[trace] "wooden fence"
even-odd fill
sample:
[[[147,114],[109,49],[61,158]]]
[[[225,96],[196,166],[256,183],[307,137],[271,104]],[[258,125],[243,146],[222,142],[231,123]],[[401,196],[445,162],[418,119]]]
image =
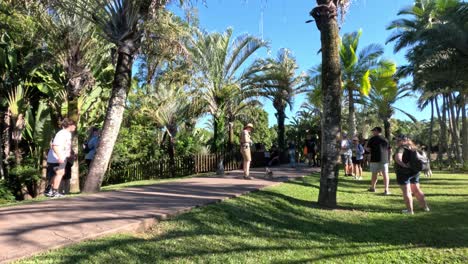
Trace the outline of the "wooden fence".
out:
[[[103,185],[115,184],[135,181],[155,179],[161,179],[165,178],[186,176],[194,174],[210,172],[215,172],[220,161],[223,160],[223,166],[226,171],[240,169],[242,165],[242,160],[240,153],[234,152],[230,153],[188,156],[190,157],[177,157],[175,160],[175,164],[174,168],[171,168],[169,159],[164,159],[154,160],[126,165],[112,165],[110,169],[107,171],[103,182]]]

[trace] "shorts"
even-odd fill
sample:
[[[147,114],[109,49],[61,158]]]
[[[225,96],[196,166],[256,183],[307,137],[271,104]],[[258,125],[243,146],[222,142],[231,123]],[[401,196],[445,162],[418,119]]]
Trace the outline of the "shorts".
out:
[[[242,155],[243,161],[250,161],[252,160],[251,155],[250,147],[248,146],[241,146],[241,151],[240,151]]]
[[[362,165],[363,163],[363,159],[357,160],[356,157],[352,157],[352,163],[356,165]]]
[[[352,160],[350,155],[344,154],[342,154],[341,157],[342,164],[349,165],[353,164],[352,163]]]
[[[420,173],[416,173],[415,175],[411,175],[399,173],[397,173],[397,183],[400,185],[415,184],[419,183],[419,179]]]
[[[388,173],[388,163],[380,162],[370,162],[370,171],[373,173],[381,172],[389,174]]]

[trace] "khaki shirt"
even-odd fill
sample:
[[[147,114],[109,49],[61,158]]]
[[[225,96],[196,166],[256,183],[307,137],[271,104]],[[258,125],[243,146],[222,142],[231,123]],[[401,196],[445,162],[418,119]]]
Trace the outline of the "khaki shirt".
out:
[[[241,135],[240,142],[241,140],[241,145],[248,144],[250,145],[251,141],[252,143],[250,136],[250,132],[247,130],[242,130]]]

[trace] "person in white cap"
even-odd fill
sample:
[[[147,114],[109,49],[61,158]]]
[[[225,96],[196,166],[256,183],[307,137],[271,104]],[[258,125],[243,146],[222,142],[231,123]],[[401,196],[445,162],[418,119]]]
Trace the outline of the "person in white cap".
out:
[[[250,137],[250,134],[253,129],[253,124],[249,123],[242,129],[240,141],[241,147],[241,151],[240,149],[243,159],[243,168],[244,176],[243,174],[244,179],[252,179],[249,175],[250,164],[252,159],[251,158],[251,152],[250,147],[252,143],[252,141]]]

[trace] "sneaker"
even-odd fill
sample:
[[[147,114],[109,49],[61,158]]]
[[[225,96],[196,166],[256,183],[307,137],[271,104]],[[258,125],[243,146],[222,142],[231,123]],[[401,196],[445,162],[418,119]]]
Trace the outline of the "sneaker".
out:
[[[370,192],[375,192],[376,191],[375,188],[370,187],[368,190]]]
[[[52,196],[49,197],[53,198],[60,198],[64,197],[64,195],[56,191],[54,192],[53,192]]]
[[[402,214],[408,214],[412,215],[415,213],[406,209],[404,209],[403,211],[402,209]]]
[[[429,207],[425,207],[423,210],[426,212],[430,212],[430,208]]]
[[[54,191],[53,193],[52,189],[49,190],[44,192],[44,196],[48,197],[52,197],[54,195]]]
[[[393,194],[389,191],[384,191],[384,195],[390,195]]]
[[[362,177],[357,177],[357,180],[362,180]]]
[[[246,180],[252,180],[253,178],[249,176],[244,176],[243,178]]]

